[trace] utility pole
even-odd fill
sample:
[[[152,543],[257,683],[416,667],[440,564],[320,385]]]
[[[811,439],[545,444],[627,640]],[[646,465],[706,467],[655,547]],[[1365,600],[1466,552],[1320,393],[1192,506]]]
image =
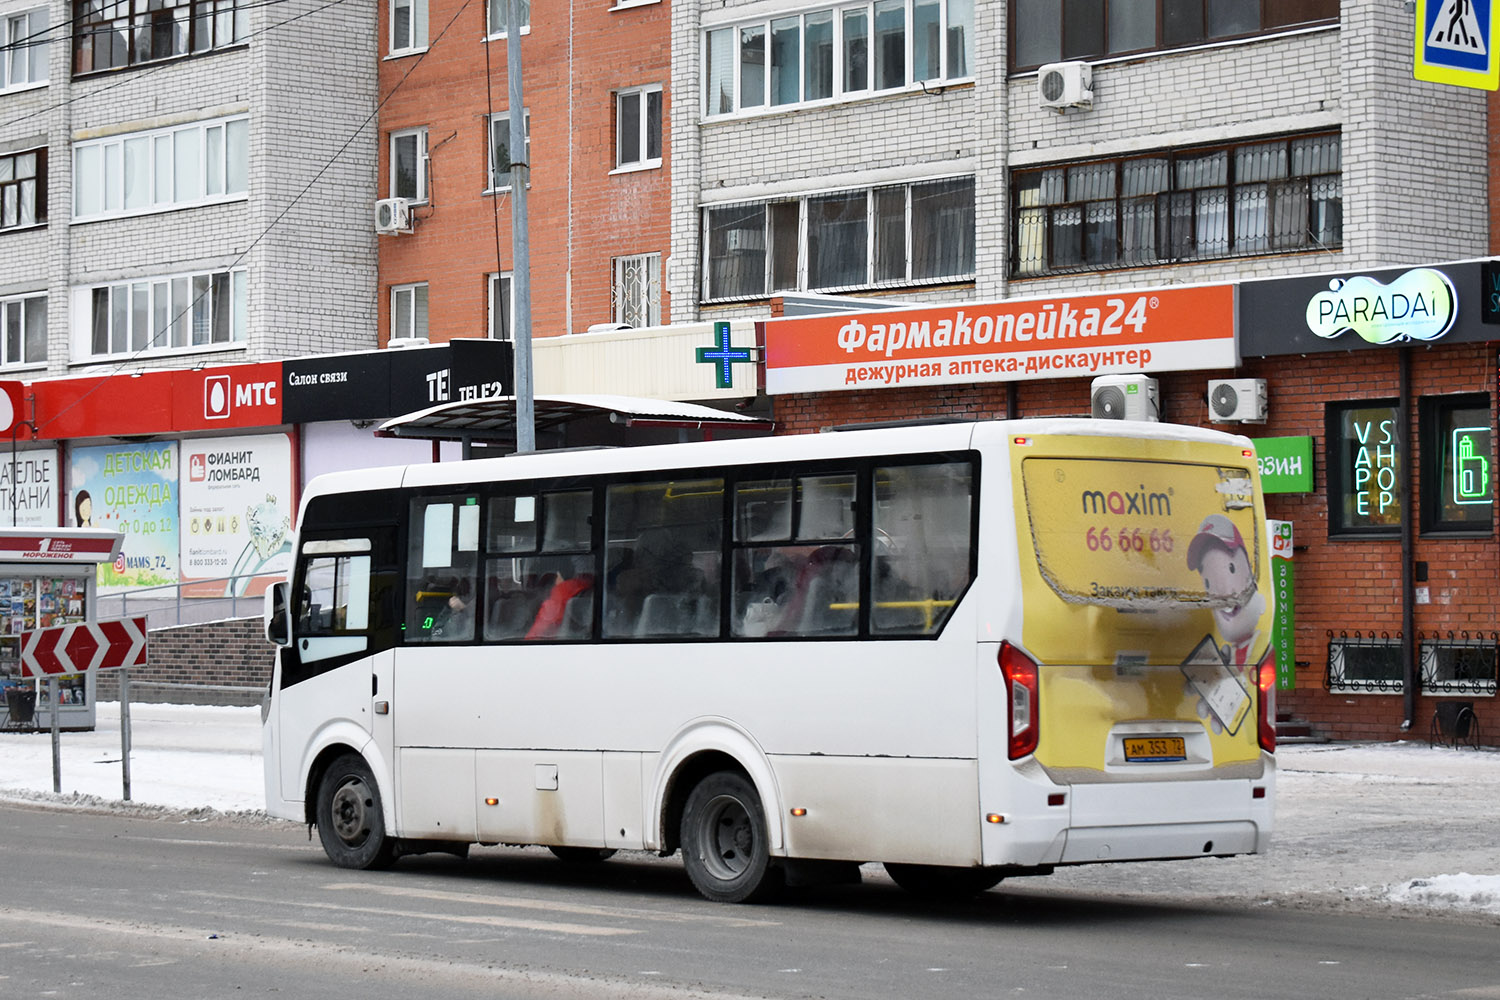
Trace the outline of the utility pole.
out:
[[[527,192],[529,176],[529,154],[526,144],[525,111],[522,82],[520,31],[520,0],[506,0],[507,18],[507,65],[511,171],[513,266],[512,292],[515,314],[513,341],[515,360],[516,452],[522,453],[536,450],[532,369]]]

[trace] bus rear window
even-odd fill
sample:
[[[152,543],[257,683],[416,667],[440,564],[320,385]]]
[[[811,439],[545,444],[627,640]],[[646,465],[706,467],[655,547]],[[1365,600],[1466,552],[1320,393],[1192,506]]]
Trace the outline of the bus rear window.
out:
[[[1026,516],[1040,574],[1059,597],[1068,602],[1140,610],[1181,605],[1219,607],[1244,602],[1254,591],[1261,567],[1261,532],[1255,509],[1250,469],[1178,462],[1035,457],[1022,462]]]

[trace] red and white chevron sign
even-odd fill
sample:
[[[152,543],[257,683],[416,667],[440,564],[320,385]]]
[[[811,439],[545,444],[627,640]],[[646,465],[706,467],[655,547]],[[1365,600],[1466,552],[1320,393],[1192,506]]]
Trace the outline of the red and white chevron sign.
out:
[[[147,650],[147,619],[143,616],[80,623],[22,632],[21,671],[23,677],[73,674],[94,670],[145,665]]]

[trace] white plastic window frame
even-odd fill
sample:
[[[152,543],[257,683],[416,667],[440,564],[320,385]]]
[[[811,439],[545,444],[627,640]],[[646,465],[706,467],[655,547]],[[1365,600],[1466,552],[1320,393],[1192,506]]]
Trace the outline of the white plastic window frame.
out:
[[[389,12],[388,57],[392,58],[425,52],[429,46],[428,29],[428,0],[390,0]],[[406,44],[402,44],[403,40],[397,37],[397,20],[396,13],[400,7],[408,10]]]
[[[487,332],[490,339],[514,341],[515,311],[513,273],[509,271],[499,273],[491,272],[487,275]],[[504,311],[506,324],[503,334],[497,326],[497,318],[499,314],[496,307],[497,291],[510,307]],[[507,291],[500,292],[503,283]]]
[[[71,328],[72,358],[82,364],[141,357],[159,357],[244,349],[248,330],[248,270],[242,266],[178,272],[74,286],[72,290]],[[127,324],[124,349],[96,352],[93,348],[93,293],[108,288],[111,299],[117,290],[127,297],[124,311]],[[213,294],[214,278],[219,275],[226,277],[229,339],[198,344],[191,343],[194,308],[200,296],[193,289],[195,279],[206,279],[209,297],[208,328],[212,334],[214,310]],[[139,315],[134,302],[135,291],[142,288],[147,298],[146,318],[148,325],[144,347],[133,347],[135,318]],[[189,342],[179,345],[172,344],[173,329],[184,322]],[[187,306],[178,308],[181,280],[187,283]],[[106,340],[113,342],[113,310],[107,320]],[[170,296],[165,310],[156,308],[163,289]],[[165,331],[155,329],[157,320],[165,316]],[[152,346],[157,341],[166,341],[160,346]]]
[[[499,184],[495,160],[495,129],[502,121],[506,130],[507,143],[509,139],[510,115],[508,109],[490,115],[486,136],[486,156],[487,170],[485,194],[499,194],[508,192],[513,188],[510,183]],[[524,111],[525,145],[523,162],[530,163],[531,147],[531,134],[530,129],[531,113],[529,109]]]
[[[424,281],[390,286],[390,338],[405,337],[429,337],[430,297],[429,284]],[[406,312],[405,332],[398,334],[398,312]]]
[[[0,367],[10,370],[31,367],[42,367],[46,365],[48,352],[47,333],[47,319],[48,297],[44,290],[0,298]],[[41,356],[37,358],[18,360],[10,357],[9,342],[9,331],[13,316],[17,312],[23,352],[25,346],[28,314],[37,308],[38,301],[43,314]]]
[[[70,224],[159,213],[179,209],[249,200],[249,115],[238,114],[186,124],[122,134],[76,143],[72,147],[73,208]],[[130,207],[127,174],[132,153],[142,154],[146,175],[142,182],[146,203]],[[178,173],[181,166],[189,166],[194,173],[195,196],[179,197]],[[237,133],[244,160],[237,171],[231,169],[231,137]],[[98,209],[85,211],[83,199],[86,188],[99,195]],[[196,149],[181,145],[180,136],[193,133]],[[236,174],[243,180],[243,189],[230,190]],[[209,188],[216,185],[219,191],[209,194]]]
[[[486,0],[486,41],[503,40],[507,38],[507,26],[504,22],[498,25],[492,24],[491,14],[496,11],[497,6],[510,2],[508,0]],[[533,13],[531,0],[522,0],[523,9],[520,30],[522,36],[530,34],[532,29],[531,14]],[[498,12],[500,21],[505,21],[505,12],[502,6]]]
[[[411,203],[424,205],[430,202],[428,167],[428,130],[426,126],[392,130],[388,135],[389,167],[387,180],[389,196],[407,198]],[[398,192],[398,158],[397,143],[409,139],[415,140],[416,181],[414,197]]]
[[[0,13],[0,94],[48,86],[49,80],[48,16],[46,7],[27,8]],[[16,67],[23,64],[26,68],[21,80],[12,81],[18,75]],[[24,44],[33,39],[34,44]]]
[[[662,253],[656,252],[618,257],[613,259],[611,288],[612,320],[616,323],[626,323],[637,328],[648,328],[660,325],[660,317]],[[624,273],[632,264],[646,269],[648,280],[640,284],[635,301],[627,301]],[[634,311],[644,313],[645,322],[633,323],[627,319],[627,307],[634,307]]]
[[[661,168],[663,161],[660,152],[663,146],[663,137],[660,130],[664,129],[665,110],[663,88],[659,83],[617,90],[615,97],[615,167],[612,173],[622,173]],[[637,121],[636,139],[639,158],[627,161],[623,158],[625,110],[628,102],[636,103]],[[648,110],[652,94],[656,94],[661,110],[658,116],[656,142],[659,154],[654,157],[648,155],[651,136]]]
[[[933,88],[973,83],[976,41],[972,24],[966,43],[968,56],[965,61],[969,73],[949,78],[948,24],[949,4],[944,0],[939,4],[941,45],[937,59],[940,75],[925,81],[913,80],[913,0],[905,0],[904,57],[905,82],[900,86],[880,89],[875,84],[875,0],[857,3],[831,3],[791,14],[718,22],[703,26],[700,42],[702,82],[698,96],[702,116],[705,122],[780,113],[795,109],[820,107],[904,93],[926,93]],[[770,62],[772,23],[799,17],[799,89],[806,86],[800,75],[805,72],[806,58],[800,47],[806,36],[806,17],[831,12],[833,36],[832,97],[773,104],[771,98],[773,83]],[[764,47],[763,77],[763,103],[745,108],[740,104],[742,59],[740,49],[743,28],[761,28]],[[732,31],[730,83],[733,107],[727,112],[712,112],[709,101],[711,33],[723,30]],[[845,13],[862,11],[865,15],[866,88],[843,91],[846,58]]]

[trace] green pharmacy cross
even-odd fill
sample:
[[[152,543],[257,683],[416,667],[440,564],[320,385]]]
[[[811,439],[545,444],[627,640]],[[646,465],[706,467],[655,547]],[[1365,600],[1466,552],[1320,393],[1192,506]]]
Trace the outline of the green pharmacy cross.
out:
[[[698,363],[715,363],[716,388],[726,389],[732,387],[732,364],[736,362],[751,362],[757,359],[754,348],[731,348],[730,322],[721,321],[714,324],[715,348],[700,347],[696,349],[696,359]]]

